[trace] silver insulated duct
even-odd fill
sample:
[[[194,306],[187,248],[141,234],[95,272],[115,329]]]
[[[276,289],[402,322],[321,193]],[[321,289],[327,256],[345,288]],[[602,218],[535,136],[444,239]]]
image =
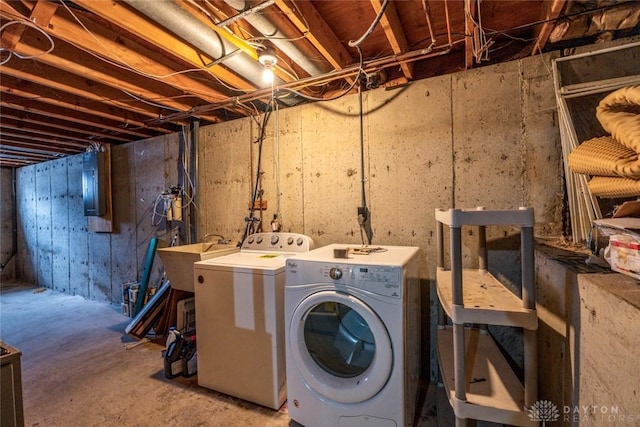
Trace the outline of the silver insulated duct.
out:
[[[262,81],[263,66],[245,53],[241,52],[234,53],[238,48],[221,37],[213,30],[171,0],[125,0],[123,1],[138,11],[175,34],[213,58],[218,59],[225,57],[221,62],[227,67],[246,79],[257,87],[264,88],[271,86]],[[279,84],[283,81],[275,79],[274,84]]]
[[[312,76],[322,75],[325,71],[321,69],[291,42],[286,40],[286,35],[282,33],[265,17],[258,13],[252,13],[243,18],[263,35],[270,38],[270,42]],[[223,0],[228,4],[239,12],[244,11],[247,6],[245,0]]]

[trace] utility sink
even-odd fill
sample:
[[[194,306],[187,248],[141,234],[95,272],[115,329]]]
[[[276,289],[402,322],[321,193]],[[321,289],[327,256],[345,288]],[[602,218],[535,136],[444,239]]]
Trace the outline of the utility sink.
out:
[[[172,288],[192,292],[194,292],[194,284],[193,265],[195,262],[238,252],[239,250],[236,244],[204,243],[196,243],[190,244],[156,249],[162,263]]]

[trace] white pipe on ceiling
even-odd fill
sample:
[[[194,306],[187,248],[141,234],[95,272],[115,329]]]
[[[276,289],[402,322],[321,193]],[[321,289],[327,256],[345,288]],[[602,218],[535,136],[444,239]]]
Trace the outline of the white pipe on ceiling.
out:
[[[187,11],[171,0],[123,0],[129,5],[155,22],[169,30],[214,59],[221,59],[223,64],[258,87],[264,88],[272,86],[262,81],[263,66],[244,52],[236,52],[238,48],[220,36],[214,31]],[[273,84],[281,84],[281,79]]]
[[[264,36],[281,51],[313,77],[323,74],[329,70],[322,70],[309,58],[289,40],[284,40],[288,37],[284,33],[280,32],[277,27],[264,16],[259,13],[252,13],[243,18]],[[223,0],[228,4],[239,12],[243,12],[247,7],[245,0]]]

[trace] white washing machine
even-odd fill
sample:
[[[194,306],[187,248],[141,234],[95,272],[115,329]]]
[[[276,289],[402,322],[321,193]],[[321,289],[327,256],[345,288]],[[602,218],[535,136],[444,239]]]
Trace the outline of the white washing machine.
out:
[[[246,238],[241,246],[240,252],[194,263],[194,291],[197,332],[197,361],[198,385],[275,409],[280,408],[286,399],[284,324],[284,288],[286,259],[294,254],[308,251],[314,247],[313,240],[309,236],[293,233],[256,233]]]
[[[287,259],[285,291],[286,354],[288,410],[291,419],[307,427],[403,427],[414,425],[420,370],[420,307],[419,248],[393,246],[367,247],[333,244]],[[348,258],[335,258],[334,253],[344,257],[344,248],[350,248]]]

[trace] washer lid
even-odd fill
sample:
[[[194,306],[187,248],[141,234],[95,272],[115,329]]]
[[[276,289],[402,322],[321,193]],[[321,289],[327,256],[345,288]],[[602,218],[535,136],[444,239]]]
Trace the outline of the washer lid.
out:
[[[358,403],[368,400],[380,392],[386,384],[391,374],[393,365],[393,351],[389,335],[383,323],[374,311],[362,301],[352,295],[330,291],[320,291],[305,298],[295,309],[290,320],[288,345],[292,356],[292,362],[308,387],[327,399],[342,403]]]
[[[195,263],[195,267],[212,270],[233,270],[238,271],[243,270],[250,272],[254,270],[273,271],[283,272],[285,267],[286,259],[292,255],[291,253],[261,252],[242,251],[232,254],[201,261]]]

